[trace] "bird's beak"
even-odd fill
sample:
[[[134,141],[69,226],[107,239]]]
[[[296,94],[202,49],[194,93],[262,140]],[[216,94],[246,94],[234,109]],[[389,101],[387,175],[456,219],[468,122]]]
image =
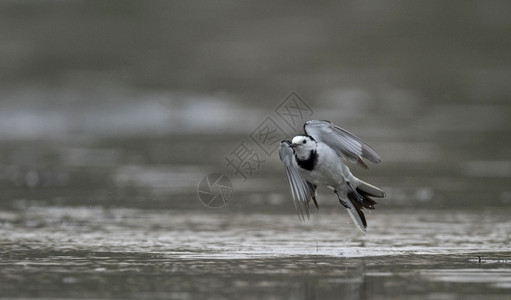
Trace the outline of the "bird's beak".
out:
[[[293,148],[298,146],[300,144],[293,143],[289,145],[291,146],[289,147]]]

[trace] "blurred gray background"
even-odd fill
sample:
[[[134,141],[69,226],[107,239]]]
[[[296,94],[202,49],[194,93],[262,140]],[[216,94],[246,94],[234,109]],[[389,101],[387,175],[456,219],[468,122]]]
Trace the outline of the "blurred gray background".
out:
[[[402,258],[371,270],[380,260],[352,260],[343,273],[338,269],[340,256],[388,255],[432,252],[437,255],[509,249],[508,211],[511,200],[511,1],[283,1],[50,1],[0,1],[0,222],[2,258],[8,267],[1,274],[0,292],[6,296],[103,297],[156,297],[155,291],[174,290],[186,296],[211,296],[206,287],[223,285],[202,274],[223,270],[226,288],[248,297],[254,292],[243,284],[266,283],[257,274],[270,271],[260,266],[269,264],[290,275],[268,279],[282,283],[285,297],[325,295],[391,296],[427,293],[504,293],[511,285],[509,263],[503,265],[504,287],[448,285],[453,282],[471,283],[463,270],[453,278],[431,273],[429,259]],[[353,174],[384,189],[388,196],[368,218],[370,234],[365,241],[357,237],[332,193],[320,191],[320,211],[313,214],[313,226],[302,225],[296,217],[284,171],[276,153],[265,155],[249,137],[269,117],[283,127],[288,137],[301,132],[301,126],[285,127],[275,111],[293,91],[311,108],[313,119],[327,119],[365,139],[384,159],[367,171],[352,165]],[[210,172],[219,172],[231,178],[234,192],[227,206],[211,210],[196,197],[199,181]],[[243,140],[266,161],[244,181],[225,161]],[[319,270],[309,257],[297,259],[313,273],[296,273],[286,253],[289,249],[326,252],[328,268]],[[235,266],[194,260],[214,255],[250,257],[264,251],[285,257],[276,261],[238,261]],[[408,263],[426,268],[424,290],[408,288]],[[280,295],[278,288],[256,291],[261,298]],[[122,272],[96,277],[88,273],[107,269]],[[323,280],[342,283],[332,290],[324,290]],[[444,278],[449,284],[434,285],[428,278]],[[40,268],[22,269],[19,264],[32,262]],[[86,267],[66,267],[76,260]],[[403,287],[388,292],[384,284]],[[256,271],[245,275],[238,265]],[[156,258],[159,269],[145,261]],[[354,251],[338,253],[346,244]],[[182,271],[196,266],[204,272]],[[41,282],[26,289],[28,282]]]
[[[1,1],[0,6],[0,117],[2,205],[10,205],[17,199],[66,203],[111,203],[123,189],[165,190],[159,205],[173,207],[183,201],[171,195],[193,198],[197,182],[209,171],[229,172],[224,159],[236,145],[250,134],[294,90],[314,111],[313,118],[330,120],[360,136],[382,154],[384,161],[371,172],[356,170],[389,190],[389,205],[414,205],[418,202],[439,200],[440,205],[508,205],[511,199],[508,181],[511,174],[510,146],[511,114],[511,31],[510,4],[506,1],[326,1],[316,4],[281,2],[273,4],[242,1],[190,1]],[[275,184],[263,183],[264,189],[259,188],[260,178],[279,177],[278,183],[285,183],[279,160],[274,158],[234,191],[251,190],[264,199],[267,193],[288,191]],[[155,199],[143,196],[142,208]],[[120,205],[136,199],[122,197]],[[81,192],[67,198],[76,189]]]

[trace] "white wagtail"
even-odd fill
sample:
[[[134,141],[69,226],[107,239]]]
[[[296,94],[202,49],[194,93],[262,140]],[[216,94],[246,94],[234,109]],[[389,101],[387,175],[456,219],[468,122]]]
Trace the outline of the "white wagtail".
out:
[[[309,205],[311,198],[318,209],[319,207],[316,199],[317,191],[317,186],[325,186],[337,194],[340,203],[344,206],[358,228],[364,235],[367,225],[362,208],[374,209],[375,201],[369,197],[384,198],[385,194],[382,190],[355,177],[343,161],[349,161],[363,167],[368,168],[363,158],[378,164],[382,159],[372,148],[356,136],[328,121],[311,120],[304,124],[305,134],[296,136],[291,141],[287,140],[282,141],[280,147],[280,158],[283,162],[295,205],[302,220],[304,219],[304,213],[309,219]]]

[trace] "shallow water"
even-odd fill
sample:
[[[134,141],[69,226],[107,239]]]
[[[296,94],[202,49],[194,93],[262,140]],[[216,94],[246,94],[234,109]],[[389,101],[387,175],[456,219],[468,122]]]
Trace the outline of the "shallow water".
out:
[[[348,221],[348,216],[342,211],[318,211],[311,216],[310,222],[300,223],[295,214],[271,214],[177,210],[108,209],[84,207],[34,207],[21,211],[4,211],[0,216],[1,253],[0,290],[3,297],[44,298],[134,298],[243,298],[305,299],[342,296],[351,299],[370,297],[397,298],[424,297],[452,299],[459,297],[500,299],[509,293],[511,286],[511,255],[509,237],[509,210],[464,211],[392,210],[375,211],[368,216],[370,225],[367,236],[361,236]]]

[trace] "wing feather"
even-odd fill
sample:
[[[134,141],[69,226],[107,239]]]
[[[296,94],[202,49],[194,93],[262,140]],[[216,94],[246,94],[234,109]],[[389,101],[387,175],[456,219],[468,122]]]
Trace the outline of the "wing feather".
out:
[[[354,163],[366,168],[367,166],[362,159],[362,157],[374,163],[378,163],[381,161],[381,157],[377,154],[375,150],[373,149],[360,138],[328,121],[311,120],[305,123],[304,128],[305,133],[313,137],[316,141],[325,143],[336,151],[341,156]]]
[[[316,196],[316,186],[307,181],[299,174],[298,167],[295,161],[293,149],[289,145],[292,143],[289,141],[282,141],[281,143],[279,155],[284,165],[286,175],[291,191],[295,207],[301,220],[305,220],[305,215],[308,219],[310,216],[310,206],[309,204],[312,198]]]

